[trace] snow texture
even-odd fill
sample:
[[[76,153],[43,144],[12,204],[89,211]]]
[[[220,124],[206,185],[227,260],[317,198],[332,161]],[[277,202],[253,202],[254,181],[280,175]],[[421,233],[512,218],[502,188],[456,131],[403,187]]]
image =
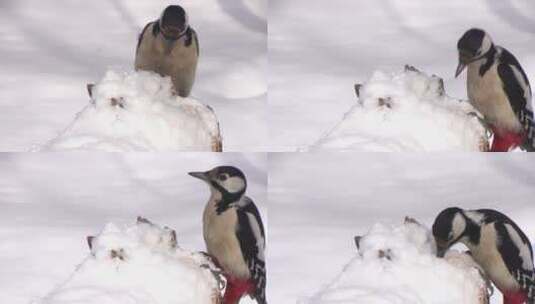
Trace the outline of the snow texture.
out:
[[[218,296],[218,282],[211,270],[215,270],[215,266],[204,256],[199,253],[193,253],[178,247],[170,229],[162,228],[143,220],[133,225],[119,226],[109,222],[100,234],[91,240],[91,253],[76,269],[67,281],[51,292],[36,304],[131,304],[143,303],[164,304],[214,304]]]
[[[128,151],[216,151],[220,144],[219,124],[215,115],[211,109],[191,98],[182,98],[173,94],[171,81],[169,77],[162,77],[155,73],[149,72],[139,72],[123,73],[112,71],[108,71],[102,80],[92,88],[92,102],[78,113],[72,123],[57,137],[45,145],[39,150],[79,150]]]
[[[485,130],[474,115],[476,111],[468,102],[463,102],[452,98],[446,95],[443,85],[443,80],[436,76],[429,76],[411,67],[406,67],[403,72],[391,73],[376,71],[369,80],[358,89],[359,100],[343,118],[341,122],[312,146],[310,150],[318,150],[329,149],[340,151],[377,151],[390,152],[413,151],[476,151],[487,150],[488,142],[485,137]]]
[[[407,222],[401,225],[395,225],[376,224],[360,239],[358,253],[343,269],[339,276],[325,288],[307,302],[321,304],[348,303],[394,304],[412,304],[416,303],[429,304],[447,303],[478,304],[486,303],[486,282],[481,275],[480,270],[468,255],[450,251],[444,259],[437,258],[435,245],[432,235],[428,229],[416,223]],[[452,260],[454,264],[447,261]]]

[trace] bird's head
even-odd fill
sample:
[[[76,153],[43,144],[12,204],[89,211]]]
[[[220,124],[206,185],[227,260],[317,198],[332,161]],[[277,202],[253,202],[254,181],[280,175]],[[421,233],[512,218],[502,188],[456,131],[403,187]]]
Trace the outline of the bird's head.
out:
[[[218,166],[208,171],[202,172],[190,172],[187,174],[207,182],[211,189],[212,193],[219,193],[223,197],[241,197],[245,192],[247,186],[246,177],[240,169],[232,166]]]
[[[187,30],[189,26],[188,21],[188,17],[185,10],[181,6],[177,5],[170,5],[163,11],[159,21],[159,26],[164,37],[168,40],[175,40],[181,37]]]
[[[455,207],[451,207],[442,211],[436,218],[432,227],[433,234],[437,247],[437,256],[442,257],[451,246],[461,240],[466,233],[467,222],[462,209]]]
[[[472,62],[482,58],[494,47],[492,40],[488,34],[484,31],[480,29],[474,28],[464,33],[464,34],[459,40],[457,45],[459,56],[459,63],[456,72],[455,77],[461,74],[465,67]]]

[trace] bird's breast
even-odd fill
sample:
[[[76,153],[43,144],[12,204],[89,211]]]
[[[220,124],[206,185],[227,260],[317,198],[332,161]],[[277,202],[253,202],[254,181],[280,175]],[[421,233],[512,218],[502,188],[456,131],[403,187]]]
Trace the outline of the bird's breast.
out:
[[[482,62],[478,61],[470,64],[468,67],[467,86],[469,99],[472,105],[484,116],[485,120],[499,130],[503,130],[505,134],[507,131],[518,132],[523,129],[510,104],[506,94],[503,88],[503,84],[497,72],[497,65],[492,65],[490,69],[486,71],[483,76],[479,75]]]
[[[162,35],[153,36],[151,29],[149,27],[145,32],[136,56],[136,67],[145,70],[151,70],[160,74],[173,76],[182,71],[195,70],[197,63],[197,54],[195,42],[193,42],[188,48],[183,40],[187,37],[183,37],[175,41],[170,41],[163,38]]]
[[[249,270],[243,258],[239,240],[237,239],[236,232],[238,221],[236,210],[234,208],[230,208],[219,214],[217,214],[215,201],[210,201],[205,208],[203,218],[203,233],[208,253],[217,259],[223,270],[236,278],[245,279],[249,279]]]

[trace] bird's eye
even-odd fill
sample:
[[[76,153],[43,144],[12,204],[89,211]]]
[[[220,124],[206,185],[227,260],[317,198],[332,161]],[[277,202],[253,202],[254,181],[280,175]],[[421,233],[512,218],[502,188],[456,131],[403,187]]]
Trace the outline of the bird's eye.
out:
[[[219,173],[218,178],[220,181],[225,181],[227,179],[227,175],[225,174],[220,174]]]

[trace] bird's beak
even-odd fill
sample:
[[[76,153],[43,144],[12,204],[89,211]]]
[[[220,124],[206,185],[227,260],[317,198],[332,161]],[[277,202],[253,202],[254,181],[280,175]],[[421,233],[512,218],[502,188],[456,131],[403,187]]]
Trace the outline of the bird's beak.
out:
[[[461,74],[466,67],[466,64],[464,63],[460,60],[456,70],[455,77],[456,78]]]
[[[444,257],[445,254],[449,248],[450,247],[448,243],[444,241],[436,240],[437,250],[437,257],[441,258]]]
[[[461,51],[460,50],[459,57],[459,63],[456,70],[455,77],[457,78],[463,71],[470,62],[471,58],[471,56],[465,52]]]
[[[202,180],[207,181],[208,181],[208,172],[188,172],[189,175]]]

